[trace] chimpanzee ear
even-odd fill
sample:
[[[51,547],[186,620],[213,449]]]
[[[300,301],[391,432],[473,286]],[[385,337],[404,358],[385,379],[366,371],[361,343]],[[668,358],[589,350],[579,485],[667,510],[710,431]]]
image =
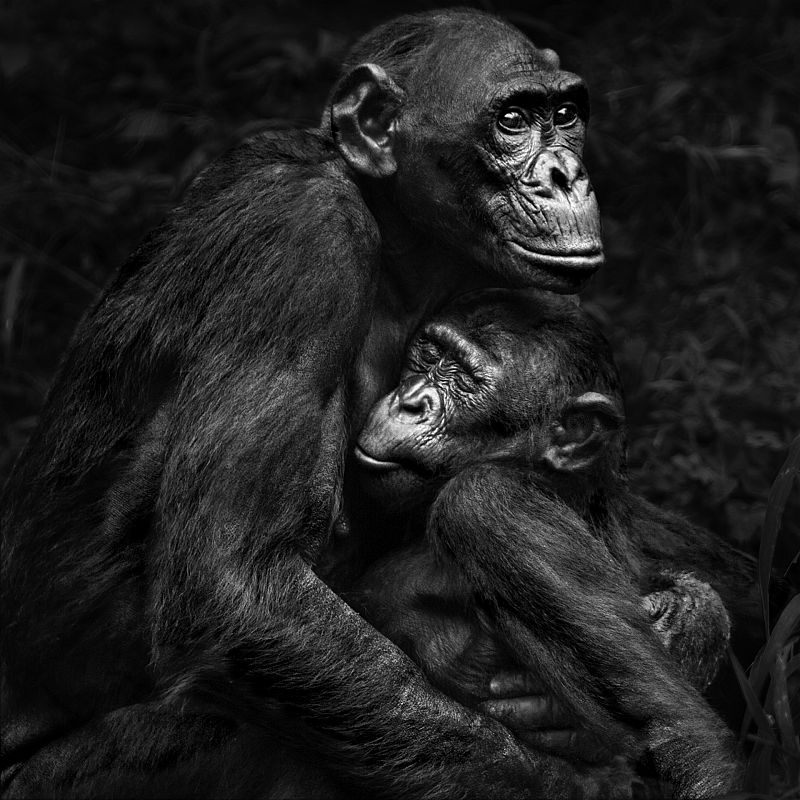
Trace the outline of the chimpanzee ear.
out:
[[[606,395],[594,392],[587,392],[568,401],[563,409],[560,422],[553,429],[552,436],[543,456],[546,463],[555,470],[565,472],[580,471],[591,467],[606,450],[612,440],[619,432],[624,424],[624,414],[619,401]]]
[[[356,67],[343,77],[333,91],[331,102],[331,122],[334,139],[345,160],[358,173],[376,178],[386,178],[394,174],[397,166],[394,155],[394,142],[397,113],[406,95],[380,66],[372,64],[363,64]]]

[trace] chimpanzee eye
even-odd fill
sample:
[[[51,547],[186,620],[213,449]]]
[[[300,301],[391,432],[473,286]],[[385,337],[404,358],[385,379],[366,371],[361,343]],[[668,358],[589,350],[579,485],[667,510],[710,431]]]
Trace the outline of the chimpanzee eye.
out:
[[[434,343],[427,339],[422,338],[417,341],[415,348],[413,348],[412,355],[415,361],[423,367],[428,369],[436,365],[440,361],[441,357],[439,350]]]
[[[556,108],[553,117],[554,124],[558,127],[569,127],[575,123],[579,118],[578,107],[573,103],[570,102],[562,104]]]
[[[477,384],[474,378],[466,374],[461,366],[457,366],[455,370],[454,379],[455,384],[459,391],[463,395],[467,395],[475,393],[478,388]]]
[[[509,107],[502,112],[497,122],[499,128],[507,132],[514,133],[518,133],[528,128],[528,121],[523,110],[517,107]]]

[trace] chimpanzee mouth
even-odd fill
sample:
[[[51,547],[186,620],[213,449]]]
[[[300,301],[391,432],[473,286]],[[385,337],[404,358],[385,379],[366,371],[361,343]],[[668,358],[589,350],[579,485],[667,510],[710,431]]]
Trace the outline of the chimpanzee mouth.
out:
[[[603,250],[601,246],[582,252],[578,251],[562,254],[531,249],[513,240],[509,242],[512,248],[526,258],[554,274],[573,279],[577,275],[588,277],[593,274],[603,263],[605,259]]]
[[[401,464],[397,462],[377,459],[366,452],[360,445],[356,445],[354,449],[354,456],[361,467],[376,472],[388,472],[403,468]]]

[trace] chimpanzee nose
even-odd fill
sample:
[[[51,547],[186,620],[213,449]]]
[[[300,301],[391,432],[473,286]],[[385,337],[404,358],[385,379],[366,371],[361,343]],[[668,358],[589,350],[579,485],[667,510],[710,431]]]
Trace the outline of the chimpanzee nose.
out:
[[[535,159],[523,183],[531,187],[536,195],[544,197],[554,197],[557,191],[566,194],[572,191],[574,185],[584,180],[588,186],[588,177],[581,161],[574,153],[565,149],[557,150],[543,150]]]
[[[439,393],[424,376],[414,376],[403,381],[396,391],[396,403],[392,403],[395,417],[400,421],[407,424],[421,423],[440,412],[441,404]]]

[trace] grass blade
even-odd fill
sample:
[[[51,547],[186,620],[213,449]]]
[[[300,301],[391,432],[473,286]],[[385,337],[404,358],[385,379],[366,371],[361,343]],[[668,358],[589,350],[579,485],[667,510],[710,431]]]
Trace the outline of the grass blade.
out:
[[[10,355],[16,318],[22,292],[22,284],[23,276],[27,262],[25,258],[19,257],[14,261],[3,293],[2,308],[0,315],[2,343],[7,356]]]
[[[793,597],[782,612],[763,650],[753,665],[748,683],[748,689],[756,699],[762,696],[769,675],[776,658],[787,646],[793,637],[797,636],[800,632],[800,594]],[[750,723],[752,713],[749,700],[742,725],[742,736],[745,733]],[[744,672],[739,664],[739,670],[744,678]],[[746,690],[741,688],[747,698]],[[737,680],[740,674],[737,670]]]
[[[778,745],[772,730],[771,723],[760,703],[757,696],[740,663],[729,647],[728,654],[741,690],[746,702],[749,714],[746,718],[742,730],[742,739],[745,735],[751,719],[755,720],[759,735],[767,741]]]
[[[776,658],[772,672],[773,701],[772,706],[785,758],[788,783],[800,786],[800,741],[794,727],[789,698],[789,691],[787,677],[787,654],[779,653]]]
[[[765,630],[765,636],[769,636],[770,629],[769,608],[769,585],[777,538],[779,534],[784,510],[796,476],[800,475],[800,434],[791,443],[787,457],[770,491],[759,550],[759,582]]]

